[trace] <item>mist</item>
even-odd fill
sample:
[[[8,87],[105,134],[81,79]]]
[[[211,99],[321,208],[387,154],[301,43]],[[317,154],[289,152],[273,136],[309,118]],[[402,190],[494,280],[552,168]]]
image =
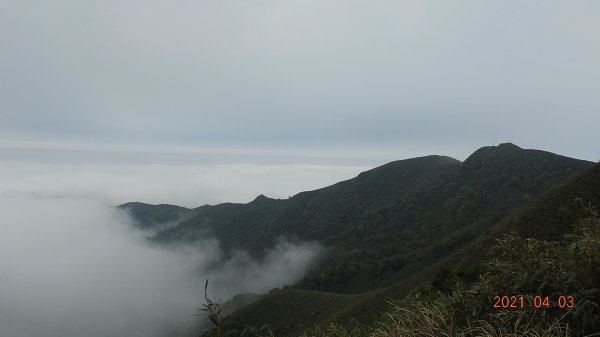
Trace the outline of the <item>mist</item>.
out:
[[[168,161],[163,164],[138,164],[43,163],[24,161],[2,160],[2,155],[0,150],[0,196],[16,193],[24,193],[55,197],[91,197],[109,202],[114,205],[135,201],[157,204],[166,203],[189,207],[226,202],[250,202],[258,195],[262,194],[274,198],[286,198],[302,191],[320,188],[355,176],[370,167],[362,166],[345,166],[302,164],[295,165],[242,163],[234,164],[174,164]]]
[[[163,246],[149,243],[144,232],[136,230],[126,213],[99,199],[86,197],[54,197],[35,195],[28,193],[4,193],[0,199],[0,336],[151,336],[182,336],[197,335],[201,319],[194,316],[201,306],[205,279],[210,278],[209,295],[223,302],[237,294],[248,292],[263,293],[273,288],[298,281],[322,251],[317,244],[280,242],[261,260],[253,260],[245,252],[237,252],[228,258],[220,249],[218,241],[210,237],[193,245]]]

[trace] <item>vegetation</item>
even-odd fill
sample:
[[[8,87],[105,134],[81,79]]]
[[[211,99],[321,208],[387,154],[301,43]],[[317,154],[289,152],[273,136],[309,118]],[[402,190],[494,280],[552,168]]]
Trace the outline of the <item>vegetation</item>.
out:
[[[208,283],[206,279],[204,291],[204,301],[203,306],[200,310],[205,312],[205,315],[208,319],[211,325],[211,328],[203,333],[202,337],[223,337],[232,336],[237,333],[235,328],[236,322],[231,319],[231,316],[224,314],[223,310],[218,302],[215,302],[209,298],[207,293]]]
[[[118,207],[128,212],[132,218],[136,220],[136,225],[142,229],[151,229],[162,226],[162,225],[175,222],[179,222],[188,218],[193,214],[192,210],[184,207],[173,205],[163,204],[157,205],[153,205],[137,202],[130,202],[121,205]]]
[[[156,241],[192,241],[209,235],[217,238],[224,250],[241,249],[259,257],[282,236],[308,241],[317,240],[328,247],[328,254],[310,276],[296,287],[306,289],[350,293],[362,292],[389,285],[440,260],[490,228],[508,212],[515,209],[547,188],[562,182],[592,163],[534,150],[524,150],[512,144],[502,144],[496,147],[485,147],[475,152],[463,163],[448,157],[430,156],[393,162],[360,174],[355,178],[313,191],[300,193],[286,200],[276,200],[261,196],[247,204],[224,204],[195,208],[189,218],[170,230],[163,231],[156,237]]]
[[[522,237],[514,233],[504,236],[490,251],[491,258],[484,273],[477,282],[467,285],[460,281],[448,292],[424,290],[394,303],[386,318],[373,333],[372,337],[404,336],[580,336],[600,331],[600,268],[600,218],[595,210],[590,209],[591,215],[578,223],[574,233],[566,236],[564,242],[552,242]],[[525,307],[493,309],[495,295],[525,295]],[[573,296],[575,305],[571,308],[560,308],[550,306],[561,296]],[[549,308],[542,304],[540,309],[532,308],[535,296],[550,298]]]
[[[259,300],[236,311],[229,317],[210,306],[216,323],[230,328],[209,330],[207,336],[218,336],[219,331],[238,336],[298,336],[311,337],[346,336],[578,336],[600,332],[598,256],[598,213],[591,205],[600,205],[600,166],[540,151],[521,149],[511,144],[481,148],[462,163],[447,157],[432,156],[394,162],[362,173],[357,177],[319,190],[301,193],[287,200],[276,200],[261,196],[247,204],[223,204],[196,208],[186,213],[188,217],[173,228],[159,233],[156,242],[191,241],[209,235],[218,237],[225,249],[239,248],[260,256],[281,235],[302,240],[317,240],[327,246],[329,253],[309,277],[294,286],[271,292]],[[576,306],[570,309],[548,308],[492,309],[495,295],[547,296],[555,301],[562,295],[575,297]]]
[[[373,327],[356,322],[346,325],[330,324],[324,327],[317,326],[304,331],[301,337],[338,337],[367,336],[371,337],[430,336],[466,337],[471,336],[585,336],[600,331],[600,269],[600,216],[595,208],[587,207],[588,216],[578,222],[573,233],[566,235],[563,242],[540,240],[522,237],[515,233],[505,235],[489,252],[490,259],[486,265],[485,271],[475,283],[467,284],[458,279],[449,291],[440,291],[431,286],[422,286],[414,293],[404,298],[393,301],[391,307],[382,320]],[[524,307],[497,309],[493,308],[495,295],[522,295],[526,297]],[[537,308],[531,308],[534,296],[549,297],[554,304],[559,296],[573,296],[574,300],[572,308],[561,308],[541,305]],[[274,332],[266,327],[259,329],[248,327],[242,332],[255,331],[264,331],[269,334],[256,334],[252,336],[275,336]],[[217,324],[215,331],[222,320],[210,319]]]
[[[354,295],[334,294],[330,292],[318,292],[299,289],[287,289],[267,295],[261,300],[235,313],[236,319],[251,324],[261,325],[267,323],[277,327],[284,327],[289,324],[312,323],[326,326],[332,322],[344,322],[353,319],[366,323],[374,322],[386,309],[386,303],[392,298],[402,298],[408,295],[411,290],[424,284],[430,284],[435,291],[449,292],[454,286],[457,278],[468,284],[475,282],[487,267],[489,257],[486,252],[508,233],[515,232],[522,238],[532,238],[542,241],[563,241],[565,234],[573,233],[573,225],[586,217],[588,212],[582,205],[600,204],[600,165],[594,165],[588,169],[562,184],[551,188],[537,196],[515,212],[507,213],[496,221],[492,227],[477,238],[466,243],[460,248],[450,252],[427,268],[415,271],[409,262],[401,272],[407,275],[403,278],[392,280],[392,285]],[[427,260],[427,252],[423,251],[418,256]],[[292,303],[293,311],[285,309],[287,303]],[[319,310],[319,315],[311,316],[310,312]],[[433,260],[438,255],[431,254]]]
[[[313,328],[305,330],[301,337],[363,337],[369,335],[370,328],[355,321],[351,321],[350,324],[343,325],[337,324],[331,324],[323,328],[317,326]]]

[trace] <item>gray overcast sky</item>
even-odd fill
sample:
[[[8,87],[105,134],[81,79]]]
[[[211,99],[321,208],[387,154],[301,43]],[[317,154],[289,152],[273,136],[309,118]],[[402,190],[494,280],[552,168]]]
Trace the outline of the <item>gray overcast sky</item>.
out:
[[[479,147],[509,141],[524,147],[542,149],[582,159],[598,160],[600,113],[600,1],[436,1],[272,0],[156,1],[66,0],[44,1],[4,0],[0,4],[0,158],[14,160],[61,161],[61,156],[40,154],[45,151],[146,153],[159,146],[160,152],[210,159],[227,157],[226,162],[256,163],[267,157],[271,163],[313,163],[318,156],[318,164],[371,166],[396,159],[434,153],[463,158]],[[155,155],[155,164],[169,164],[169,156]],[[79,156],[77,160],[86,163],[90,156]]]

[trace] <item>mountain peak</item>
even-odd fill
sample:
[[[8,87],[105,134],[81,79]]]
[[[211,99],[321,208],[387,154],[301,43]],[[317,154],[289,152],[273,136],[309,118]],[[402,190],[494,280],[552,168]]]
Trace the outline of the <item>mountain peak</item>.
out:
[[[269,201],[275,200],[274,199],[267,197],[263,194],[259,194],[252,202],[251,200],[251,203],[255,203]]]
[[[514,174],[519,171],[533,171],[537,170],[542,171],[547,170],[551,172],[558,172],[568,170],[574,171],[590,164],[589,162],[565,157],[549,152],[533,149],[524,149],[512,143],[502,143],[497,146],[489,146],[483,147],[477,150],[466,159],[463,164],[466,168],[500,176],[504,174]]]
[[[508,142],[504,143],[502,143],[497,146],[496,148],[501,149],[509,149],[518,150],[522,150],[522,148],[512,143]]]
[[[526,150],[512,143],[502,143],[496,146],[488,146],[482,147],[477,150],[470,155],[464,162],[466,165],[479,162],[483,161],[487,161],[493,158],[512,156],[519,153],[523,153],[531,150]]]

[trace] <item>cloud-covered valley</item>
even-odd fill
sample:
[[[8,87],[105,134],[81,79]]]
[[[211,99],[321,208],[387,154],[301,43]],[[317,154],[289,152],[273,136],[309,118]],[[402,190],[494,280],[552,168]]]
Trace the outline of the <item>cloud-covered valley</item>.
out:
[[[135,229],[128,215],[109,204],[94,198],[43,196],[24,193],[0,195],[0,336],[43,336],[56,337],[85,336],[177,336],[197,335],[200,319],[194,316],[201,305],[205,278],[210,279],[209,296],[224,301],[239,293],[251,292],[263,293],[275,287],[293,283],[302,277],[320,252],[320,247],[314,243],[296,244],[281,242],[260,260],[254,260],[241,251],[227,257],[221,250],[216,240],[209,238],[191,245],[166,247],[149,243],[144,233]]]

